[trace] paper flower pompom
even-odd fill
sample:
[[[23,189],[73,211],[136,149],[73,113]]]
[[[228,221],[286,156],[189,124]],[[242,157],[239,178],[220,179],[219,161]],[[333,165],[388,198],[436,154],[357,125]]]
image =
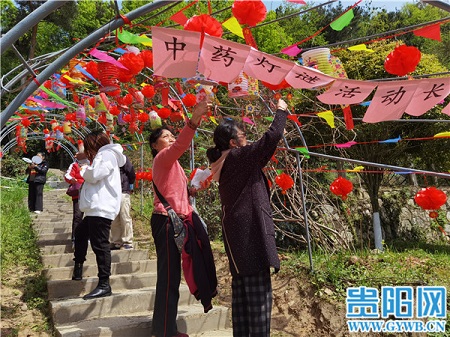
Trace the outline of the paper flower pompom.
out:
[[[196,15],[189,19],[184,25],[184,29],[190,31],[204,32],[212,36],[221,37],[223,33],[222,27],[221,23],[209,15],[207,14],[203,14],[199,15]]]
[[[331,183],[330,187],[330,191],[334,194],[341,197],[342,201],[347,199],[347,195],[353,190],[353,184],[348,180],[342,177],[338,177]]]
[[[384,67],[387,72],[394,75],[400,76],[404,76],[414,71],[419,63],[421,58],[421,54],[418,48],[412,46],[400,45],[393,50],[385,59]]]
[[[235,0],[232,6],[232,12],[233,16],[237,19],[240,24],[250,26],[254,26],[259,23],[263,21],[266,17],[267,11],[265,4],[260,0],[251,0],[253,1],[245,0]]]
[[[157,112],[158,116],[163,119],[167,119],[170,115],[171,114],[171,110],[167,108],[164,107],[160,109]]]
[[[187,107],[191,107],[195,105],[196,103],[196,96],[194,94],[188,93],[182,99],[183,104]]]
[[[443,191],[438,189],[434,187],[430,187],[426,188],[423,188],[416,193],[414,200],[418,206],[425,210],[430,210],[434,211],[438,210],[441,206],[445,204],[447,200],[447,196]],[[430,217],[434,218],[437,217],[437,212],[430,212]]]
[[[148,50],[143,50],[142,52],[141,50],[140,56],[144,62],[144,66],[150,68],[154,67],[153,66],[153,55],[152,51]]]
[[[154,97],[155,93],[155,89],[154,88],[152,85],[145,85],[141,91],[141,92],[143,96],[149,99]]]
[[[129,74],[136,75],[141,72],[144,67],[144,62],[140,55],[134,55],[136,54],[129,52],[131,53],[125,53],[117,60],[121,63],[128,69]]]
[[[275,178],[275,182],[282,190],[282,194],[286,194],[286,190],[292,187],[293,187],[294,183],[293,179],[287,174],[286,173],[282,173],[276,177]]]

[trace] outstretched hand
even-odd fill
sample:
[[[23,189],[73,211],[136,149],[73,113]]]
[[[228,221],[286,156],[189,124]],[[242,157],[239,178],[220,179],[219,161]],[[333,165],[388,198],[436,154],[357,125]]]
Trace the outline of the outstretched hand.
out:
[[[279,99],[277,103],[277,111],[278,109],[281,110],[286,111],[287,109],[287,104],[284,100],[280,99]]]
[[[209,109],[209,101],[208,103],[205,99],[204,101],[199,102],[195,107],[193,111],[192,116],[190,120],[192,124],[197,125],[199,124],[203,115],[206,115]]]

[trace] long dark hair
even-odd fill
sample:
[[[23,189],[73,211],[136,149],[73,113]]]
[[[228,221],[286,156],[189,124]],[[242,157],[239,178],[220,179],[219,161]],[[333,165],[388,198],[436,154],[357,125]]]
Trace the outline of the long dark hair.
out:
[[[97,130],[90,133],[83,140],[86,156],[92,163],[92,161],[100,148],[111,143],[109,137],[106,133],[101,130]]]
[[[219,124],[216,128],[214,132],[213,140],[216,146],[208,149],[206,153],[208,160],[212,163],[218,160],[221,156],[221,152],[230,149],[230,140],[233,139],[237,140],[238,130],[243,130],[243,124],[232,119],[226,119]]]
[[[154,157],[157,155],[158,151],[151,146],[156,143],[161,135],[162,135],[163,130],[167,130],[173,133],[171,128],[166,125],[163,126],[158,128],[152,131],[150,135],[148,140],[151,150],[152,156]]]

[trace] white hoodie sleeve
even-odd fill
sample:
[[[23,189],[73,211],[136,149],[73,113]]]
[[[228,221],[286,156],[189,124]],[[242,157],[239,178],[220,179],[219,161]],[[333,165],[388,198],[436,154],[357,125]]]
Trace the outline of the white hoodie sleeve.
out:
[[[114,168],[118,166],[117,161],[115,155],[109,152],[105,151],[106,152],[98,153],[90,166],[84,166],[80,173],[86,182],[93,184],[102,179],[112,174]]]

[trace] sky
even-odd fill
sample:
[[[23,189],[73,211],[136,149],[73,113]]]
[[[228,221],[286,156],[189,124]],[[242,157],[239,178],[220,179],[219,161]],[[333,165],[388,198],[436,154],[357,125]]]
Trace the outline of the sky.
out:
[[[417,0],[392,0],[388,1],[384,0],[364,0],[359,4],[362,5],[371,3],[371,7],[378,7],[386,9],[388,11],[394,11],[401,8],[404,4],[409,3],[417,3],[421,1]],[[279,0],[263,0],[266,6],[267,10],[273,10],[277,8],[283,1]],[[358,0],[341,0],[341,2],[344,7],[348,7],[354,5]],[[328,2],[323,0],[316,0],[312,1],[310,0],[306,0],[307,3],[311,3],[318,4]],[[448,0],[444,0],[444,2],[449,2]],[[302,6],[296,5],[300,8]]]

